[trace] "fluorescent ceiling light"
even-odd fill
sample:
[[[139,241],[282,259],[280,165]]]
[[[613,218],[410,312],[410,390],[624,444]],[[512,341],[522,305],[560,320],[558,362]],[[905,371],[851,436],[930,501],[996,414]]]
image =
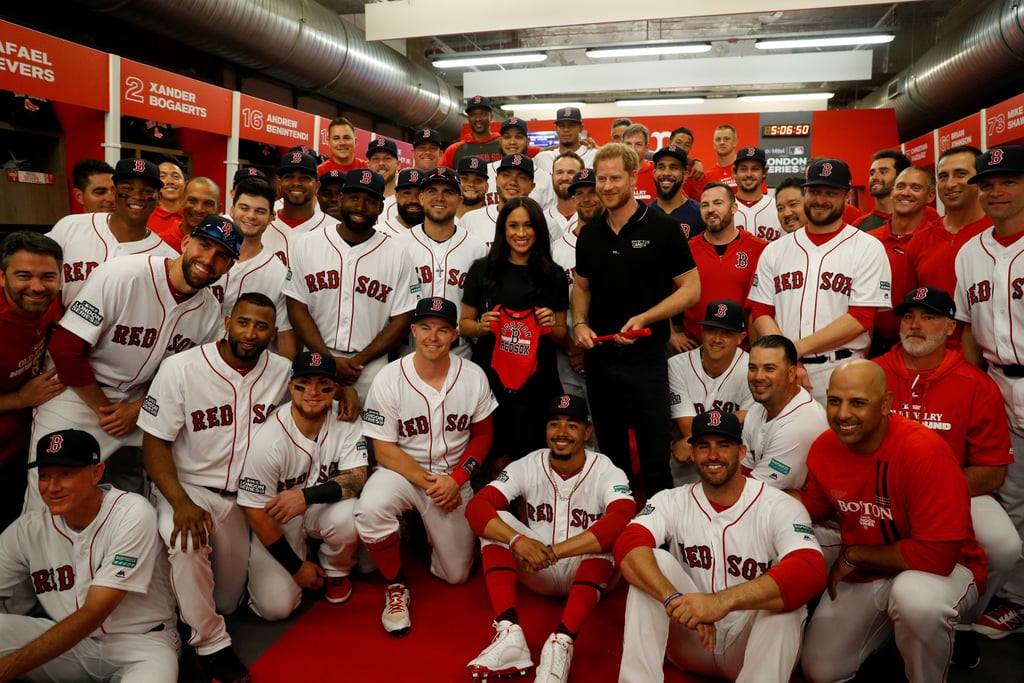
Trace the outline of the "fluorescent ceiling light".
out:
[[[622,107],[635,106],[679,106],[703,104],[706,99],[699,97],[692,98],[676,98],[654,99],[626,99],[616,100],[615,104]]]
[[[547,59],[547,53],[490,54],[480,53],[475,56],[447,56],[434,60],[432,63],[435,68],[450,68],[531,63],[542,62]]]
[[[807,38],[774,39],[755,42],[755,47],[762,50],[779,49],[814,48],[819,47],[838,47],[864,45],[885,44],[894,40],[895,34],[863,34],[859,35]]]
[[[583,109],[586,103],[580,102],[524,102],[522,103],[507,103],[499,106],[504,110],[509,111],[549,110],[552,111],[569,107],[573,107]]]
[[[709,43],[692,44],[653,45],[611,48],[586,49],[587,57],[597,59],[663,55],[704,53],[710,51],[713,46]]]
[[[813,93],[778,94],[774,95],[757,95],[741,96],[737,99],[744,102],[778,102],[789,101],[812,100],[824,100],[831,99],[835,94],[831,92],[819,92]]]

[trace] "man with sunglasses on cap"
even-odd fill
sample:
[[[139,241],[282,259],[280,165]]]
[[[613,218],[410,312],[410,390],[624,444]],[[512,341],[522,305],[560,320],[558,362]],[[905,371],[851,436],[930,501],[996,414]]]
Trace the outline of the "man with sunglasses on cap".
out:
[[[61,246],[64,254],[61,300],[66,309],[97,266],[114,257],[135,254],[175,257],[179,253],[147,228],[147,223],[156,206],[158,192],[163,185],[157,165],[147,160],[131,158],[118,161],[112,178],[114,186],[114,211],[69,215],[59,220],[47,235]]]
[[[568,596],[557,630],[548,637],[541,653],[535,680],[544,683],[567,680],[576,638],[616,574],[610,548],[636,511],[626,475],[605,456],[585,448],[592,430],[584,398],[567,394],[552,398],[548,404],[546,433],[548,448],[537,450],[512,463],[470,501],[465,512],[475,533],[481,537],[483,564],[496,633],[490,645],[466,666],[473,678],[524,673],[533,665],[516,607],[517,581],[540,594]],[[523,523],[505,509],[516,498],[524,499],[528,518]]]
[[[65,429],[42,435],[32,467],[38,467],[39,492],[47,508],[24,514],[0,536],[0,595],[8,597],[15,586],[29,579],[45,616],[0,615],[0,681],[24,680],[45,681],[116,680],[128,683],[175,683],[178,679],[179,642],[167,569],[156,531],[156,513],[144,497],[99,484],[104,472],[98,442],[88,433],[73,429]]]
[[[806,510],[788,494],[742,475],[740,464],[746,452],[739,420],[733,414],[713,409],[694,417],[690,441],[700,481],[657,493],[621,534],[614,551],[624,578],[631,584],[627,600],[619,683],[654,683],[664,680],[664,659],[686,672],[744,683],[788,683],[798,658],[807,603],[825,587],[826,567]]]
[[[362,415],[364,436],[371,440],[378,466],[364,487],[356,507],[356,529],[387,584],[382,625],[391,636],[402,637],[411,629],[409,585],[402,569],[399,534],[399,517],[410,509],[418,510],[432,545],[430,573],[451,584],[465,583],[473,563],[476,537],[465,518],[463,505],[471,496],[470,476],[486,457],[492,442],[492,414],[497,406],[482,368],[449,352],[458,335],[458,308],[454,303],[438,296],[418,300],[411,328],[416,351],[388,365],[377,376],[366,399]]]

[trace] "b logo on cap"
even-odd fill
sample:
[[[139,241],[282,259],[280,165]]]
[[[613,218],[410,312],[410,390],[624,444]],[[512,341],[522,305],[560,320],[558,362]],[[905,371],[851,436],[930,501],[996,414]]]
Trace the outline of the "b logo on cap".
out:
[[[988,165],[993,165],[1000,164],[1003,159],[1003,150],[998,148],[997,148],[990,151],[991,156]]]
[[[231,236],[232,232],[232,224],[226,221],[221,224],[220,229],[224,236],[227,237]]]
[[[579,176],[580,180],[584,180],[589,178],[589,169],[584,168],[579,172]]]
[[[559,398],[558,409],[567,409],[570,404],[570,395],[564,395]]]
[[[322,362],[322,357],[320,353],[311,353],[310,358],[310,367],[317,367],[321,366]]]
[[[133,172],[143,172],[146,170],[145,159],[135,159],[133,165]]]
[[[329,171],[329,173],[330,177],[335,178],[339,177],[341,176],[341,172],[337,169],[333,169]]]
[[[474,157],[470,159],[470,163],[469,168],[473,169],[477,169],[479,166],[479,159]]]
[[[518,119],[515,117],[513,117],[509,119],[509,124],[512,125],[518,125]]]
[[[473,101],[473,103],[477,104],[481,102],[480,96],[474,96]]]
[[[302,156],[301,152],[293,152],[292,155],[291,163],[295,164],[299,164],[300,163],[302,159],[301,158]]]
[[[249,167],[251,168],[247,169],[249,177],[250,176],[258,176],[258,170],[253,167]]]
[[[721,413],[717,411],[712,411],[707,414],[709,415],[708,422],[709,426],[721,426]]]
[[[568,107],[564,109],[563,116],[567,117],[571,116],[572,110]]]
[[[820,177],[827,177],[831,175],[833,168],[832,163],[823,163],[821,169]]]
[[[514,154],[513,157],[512,164],[517,166],[522,164],[522,156],[519,154]]]
[[[928,289],[926,287],[922,287],[917,289],[914,296],[914,300],[921,300],[925,299],[928,293]]]
[[[367,170],[362,172],[360,180],[360,183],[366,185],[370,184],[372,179],[371,172]]]
[[[755,148],[753,147],[748,147],[746,150],[746,156],[751,157],[755,156]]]
[[[430,310],[434,311],[438,311],[442,310],[444,300],[440,297],[436,297],[432,299],[431,306]]]
[[[728,310],[726,304],[718,304],[717,311],[716,309],[715,317],[722,318],[726,316]]]
[[[63,441],[64,436],[59,434],[55,434],[50,436],[50,443],[47,449],[46,453],[58,453],[61,449]]]
[[[416,183],[419,182],[419,175],[417,170],[412,170],[409,176],[410,182]]]

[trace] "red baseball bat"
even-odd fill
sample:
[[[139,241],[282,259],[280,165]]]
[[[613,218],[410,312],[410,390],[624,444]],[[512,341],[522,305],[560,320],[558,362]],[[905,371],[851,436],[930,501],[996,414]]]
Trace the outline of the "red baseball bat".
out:
[[[632,339],[651,336],[652,333],[650,328],[641,328],[615,334],[598,336],[591,339],[595,343],[613,341],[616,336],[620,336],[626,339]]]

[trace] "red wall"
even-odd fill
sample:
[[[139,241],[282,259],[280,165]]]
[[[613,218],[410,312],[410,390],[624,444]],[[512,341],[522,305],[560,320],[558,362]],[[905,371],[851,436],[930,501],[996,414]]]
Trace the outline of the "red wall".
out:
[[[79,160],[86,158],[105,159],[105,154],[102,144],[104,137],[104,112],[85,108],[76,105],[53,101],[53,108],[61,124],[63,131],[66,170],[68,181],[67,189],[72,211],[76,213],[81,212],[81,206],[74,201],[72,190],[73,186],[72,169]]]

